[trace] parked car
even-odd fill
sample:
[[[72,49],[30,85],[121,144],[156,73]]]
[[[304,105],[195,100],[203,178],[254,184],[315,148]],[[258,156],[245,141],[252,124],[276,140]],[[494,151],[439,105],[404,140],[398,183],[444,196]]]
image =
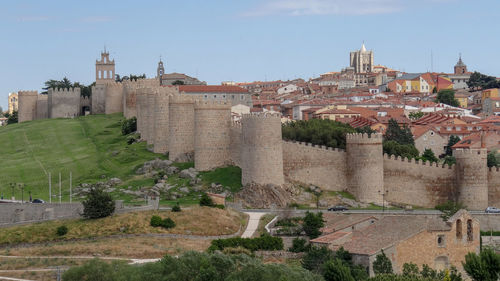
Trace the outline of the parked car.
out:
[[[500,209],[499,209],[495,207],[487,207],[485,210],[486,213],[500,213]]]
[[[346,206],[338,205],[336,206],[335,206],[328,208],[328,211],[345,211],[349,209]]]
[[[45,201],[41,199],[36,199],[32,200],[32,203],[45,203]]]

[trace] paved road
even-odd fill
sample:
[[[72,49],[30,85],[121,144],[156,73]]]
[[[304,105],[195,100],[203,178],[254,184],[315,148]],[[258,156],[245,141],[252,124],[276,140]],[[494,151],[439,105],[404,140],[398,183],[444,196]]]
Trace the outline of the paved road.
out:
[[[340,212],[331,212],[324,209],[314,209],[306,210],[298,209],[293,211],[297,213],[314,212],[333,213],[356,214],[386,214],[388,215],[393,214],[398,215],[405,214],[412,215],[410,214],[425,215],[440,215],[442,212],[435,210],[384,210],[386,211],[380,210],[351,210]],[[247,209],[242,211],[249,214],[254,213],[271,213],[285,211],[291,211],[288,209]],[[485,214],[493,216],[500,216],[500,214],[496,213],[486,213],[483,211],[469,211],[469,213],[474,214]]]
[[[261,217],[267,213],[265,212],[260,211],[262,212],[244,212],[249,215],[249,221],[247,227],[241,237],[244,238],[248,238],[252,237],[255,232],[257,231]]]

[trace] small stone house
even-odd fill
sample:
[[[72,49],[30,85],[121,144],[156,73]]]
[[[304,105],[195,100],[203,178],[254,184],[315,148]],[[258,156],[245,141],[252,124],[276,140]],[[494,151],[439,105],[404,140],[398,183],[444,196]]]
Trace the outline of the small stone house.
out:
[[[352,254],[354,263],[364,266],[371,276],[374,276],[373,265],[377,255],[383,250],[392,263],[394,273],[401,273],[403,265],[411,262],[417,264],[421,270],[424,263],[437,270],[441,270],[454,266],[462,270],[461,262],[465,260],[465,255],[470,252],[479,253],[480,233],[479,221],[475,219],[466,210],[461,210],[445,222],[439,216],[409,215],[392,215],[384,216],[363,228],[349,232],[345,229],[324,235],[310,242],[335,245],[329,248],[338,248],[343,247]]]

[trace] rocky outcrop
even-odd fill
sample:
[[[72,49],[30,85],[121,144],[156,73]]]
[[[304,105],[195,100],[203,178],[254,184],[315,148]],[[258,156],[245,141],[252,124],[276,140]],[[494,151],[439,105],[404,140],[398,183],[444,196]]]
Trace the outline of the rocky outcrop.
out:
[[[260,185],[252,183],[243,187],[241,191],[235,195],[235,201],[242,203],[243,207],[254,208],[286,207],[291,200],[293,192],[290,187],[285,185],[281,186],[269,184],[267,185]]]

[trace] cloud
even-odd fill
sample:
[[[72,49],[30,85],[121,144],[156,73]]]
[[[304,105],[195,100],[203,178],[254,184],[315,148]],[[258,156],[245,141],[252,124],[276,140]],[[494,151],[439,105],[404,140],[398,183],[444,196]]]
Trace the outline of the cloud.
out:
[[[111,17],[103,16],[93,16],[91,17],[87,17],[82,19],[83,22],[89,23],[93,23],[108,22],[112,21],[112,19]]]
[[[378,14],[393,13],[403,9],[403,0],[271,0],[266,3],[248,12],[244,13],[245,16],[287,15],[292,16],[315,15],[363,15]]]
[[[47,16],[21,16],[17,18],[17,21],[24,22],[33,22],[48,21],[50,18]]]

